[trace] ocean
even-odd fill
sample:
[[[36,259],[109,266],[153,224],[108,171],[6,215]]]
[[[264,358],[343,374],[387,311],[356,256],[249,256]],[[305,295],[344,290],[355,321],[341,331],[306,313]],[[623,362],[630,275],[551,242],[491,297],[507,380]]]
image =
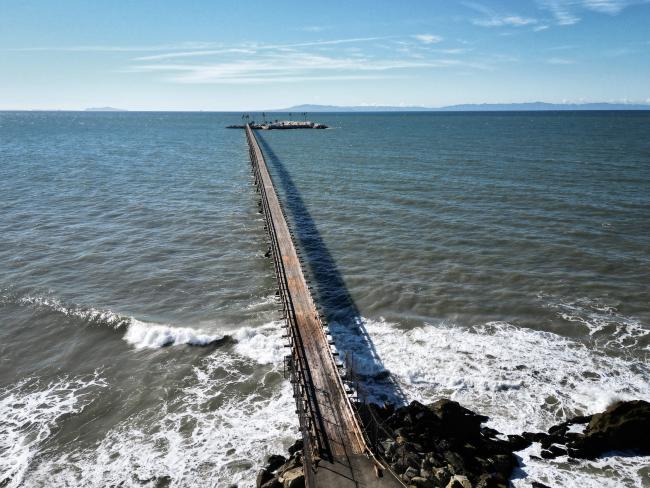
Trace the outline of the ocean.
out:
[[[266,131],[257,133],[320,305],[330,321],[337,349],[350,360],[361,379],[359,396],[370,401],[432,401],[444,395],[490,417],[488,425],[506,434],[545,429],[571,416],[599,412],[616,399],[650,399],[650,112],[514,112],[504,113],[312,114],[311,118],[332,127],[327,130]],[[283,374],[284,345],[272,263],[265,255],[268,244],[253,185],[244,132],[224,127],[241,122],[240,113],[152,113],[0,112],[0,486],[254,487],[255,474],[269,454],[283,452],[299,434],[291,390]],[[540,481],[557,487],[650,487],[650,458],[615,453],[595,461],[539,460],[534,447],[520,453],[522,465],[511,480],[516,488]],[[353,334],[351,321],[360,321],[365,335]],[[390,370],[395,384],[377,379]]]

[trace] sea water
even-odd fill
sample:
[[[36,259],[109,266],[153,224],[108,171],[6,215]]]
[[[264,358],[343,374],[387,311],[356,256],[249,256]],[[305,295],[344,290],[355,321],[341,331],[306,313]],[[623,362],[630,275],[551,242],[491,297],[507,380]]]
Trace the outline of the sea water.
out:
[[[258,135],[317,298],[338,348],[359,377],[358,396],[369,401],[431,401],[444,395],[490,417],[489,425],[505,433],[544,429],[574,415],[598,412],[617,399],[650,398],[650,114],[641,112],[573,112],[565,113],[442,113],[310,115],[330,130],[261,131]],[[5,112],[0,113],[0,486],[252,486],[266,455],[282,452],[298,435],[292,395],[283,373],[284,346],[272,264],[265,256],[268,244],[254,189],[243,131],[224,128],[240,121],[240,114]],[[534,446],[523,452],[512,484],[523,488],[535,480],[555,486],[650,486],[650,459],[615,453],[591,462],[539,461]]]

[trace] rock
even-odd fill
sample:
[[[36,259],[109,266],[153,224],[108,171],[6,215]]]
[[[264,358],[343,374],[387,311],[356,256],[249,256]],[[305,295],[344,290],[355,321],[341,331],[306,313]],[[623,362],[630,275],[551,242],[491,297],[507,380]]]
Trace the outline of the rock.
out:
[[[513,451],[519,451],[524,449],[530,446],[532,442],[520,435],[508,435],[508,439]]]
[[[304,488],[305,484],[304,479],[304,474],[302,468],[295,468],[290,470],[286,471],[280,476],[279,480],[282,484],[282,488]]]
[[[416,469],[412,467],[408,467],[405,472],[404,475],[410,479],[418,476],[420,474],[419,473]]]
[[[396,450],[391,459],[396,466],[398,466],[400,471],[406,471],[410,467],[419,469],[421,464],[419,456],[415,453],[409,450],[408,446],[399,446]]]
[[[507,480],[497,473],[491,474],[484,474],[480,476],[478,481],[475,488],[507,488],[509,484]]]
[[[544,449],[543,449],[542,449],[540,453],[541,458],[544,459],[552,459],[556,457],[548,450]]]
[[[637,450],[644,454],[650,453],[650,438],[647,434],[650,430],[650,403],[642,400],[618,402],[609,407],[606,411],[592,416],[582,437],[575,440],[570,447],[576,450],[580,457],[593,458],[607,451],[616,450]]]
[[[481,433],[487,437],[497,437],[500,433],[494,429],[487,427],[481,427]]]
[[[154,487],[157,488],[167,488],[171,485],[172,479],[170,476],[166,475],[157,478]],[[1,481],[0,483],[0,487],[5,486]]]
[[[461,474],[465,472],[465,464],[463,459],[460,455],[453,451],[447,451],[443,454],[448,464],[452,468],[451,471],[455,474]]]
[[[527,442],[531,443],[536,442],[540,442],[548,436],[548,434],[544,433],[523,432],[521,435]]]
[[[388,437],[379,440],[384,456],[394,471],[408,486],[413,478],[422,478],[432,482],[435,487],[447,487],[453,475],[462,476],[470,483],[475,484],[483,477],[485,486],[499,486],[500,475],[508,479],[516,463],[513,453],[516,448],[522,449],[530,444],[530,440],[520,436],[505,440],[496,430],[481,426],[488,418],[475,413],[450,400],[442,399],[428,405],[416,402],[395,409],[373,406],[369,407],[359,406],[360,410],[370,410],[373,418],[378,419]],[[461,483],[462,479],[455,479],[456,484]]]
[[[514,458],[512,454],[499,454],[494,457],[493,469],[497,472],[509,478],[510,474],[516,463]]]
[[[567,455],[568,453],[567,449],[556,444],[552,444],[548,449],[548,451],[552,453],[554,457],[557,457]]]
[[[452,433],[456,436],[460,435],[473,434],[480,431],[480,424],[488,420],[488,417],[477,414],[463,407],[457,402],[447,399],[442,399],[433,403],[429,408],[440,420],[442,430]]]
[[[276,471],[276,470],[284,464],[287,460],[284,456],[278,455],[270,455],[267,461],[267,465],[266,469],[270,472]]]
[[[397,447],[397,443],[391,440],[388,440],[381,443],[384,450],[384,454],[386,457],[390,457],[394,454]]]
[[[262,486],[273,478],[272,474],[267,470],[266,469],[262,469],[258,471],[256,481],[256,488],[261,488]]]
[[[472,484],[466,476],[458,475],[454,475],[450,480],[446,487],[447,488],[472,488]]]
[[[415,476],[417,477],[413,477],[410,481],[410,485],[415,487],[418,488],[434,488],[434,485],[432,481],[425,478],[425,477]]]
[[[303,448],[303,440],[301,439],[297,439],[294,444],[288,448],[288,451],[291,456],[297,452],[302,452]]]
[[[281,476],[285,472],[295,469],[302,469],[302,460],[300,454],[296,453],[297,454],[293,456],[284,464],[277,470],[276,475],[277,477]]]
[[[274,478],[264,484],[261,488],[282,488],[282,484],[279,482],[277,478]]]
[[[441,468],[434,468],[432,472],[433,479],[437,482],[438,486],[446,486],[449,482],[452,476],[452,475],[449,469],[445,467]]]
[[[531,486],[533,488],[551,488],[551,487],[540,482],[534,481],[532,481]]]

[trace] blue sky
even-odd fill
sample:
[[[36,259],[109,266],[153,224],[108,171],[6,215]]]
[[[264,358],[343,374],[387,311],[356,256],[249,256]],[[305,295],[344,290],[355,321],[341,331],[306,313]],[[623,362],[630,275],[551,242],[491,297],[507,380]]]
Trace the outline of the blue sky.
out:
[[[536,101],[558,102],[624,101],[650,103],[650,0],[534,0],[504,1],[400,0],[297,2],[274,0],[242,2],[195,0],[176,1],[0,0],[0,109],[79,109],[96,106],[111,106],[135,110],[235,110],[279,108],[302,103],[349,105],[407,105],[440,106],[452,104]]]

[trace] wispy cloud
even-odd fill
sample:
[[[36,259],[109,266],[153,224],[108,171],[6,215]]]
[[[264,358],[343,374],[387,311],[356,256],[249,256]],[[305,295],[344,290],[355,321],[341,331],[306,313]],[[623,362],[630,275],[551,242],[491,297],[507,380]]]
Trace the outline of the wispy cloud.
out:
[[[196,57],[205,56],[225,54],[254,54],[257,50],[242,48],[231,48],[227,49],[207,50],[184,51],[143,56],[135,58],[134,59],[138,61],[147,61],[162,60],[178,58]]]
[[[441,48],[435,49],[435,52],[441,54],[455,55],[459,54],[463,54],[469,52],[473,50],[472,48],[464,48],[458,47],[460,48]]]
[[[75,46],[22,48],[27,50],[86,52],[115,52],[136,53],[129,57],[130,66],[123,67],[122,71],[154,74],[164,81],[185,84],[243,84],[294,83],[309,80],[359,80],[396,78],[414,75],[414,70],[421,71],[442,69],[459,71],[488,70],[505,61],[495,56],[482,54],[474,56],[467,55],[473,48],[462,46],[437,46],[444,41],[441,36],[430,33],[419,33],[408,35],[327,39],[289,43],[248,42],[228,45],[223,43],[207,42],[187,42],[164,45],[135,46]]]
[[[650,0],[538,0],[539,5],[546,10],[550,11],[558,25],[573,25],[581,21],[580,11],[589,11],[612,15],[617,15],[626,8],[634,5],[650,3]]]
[[[305,32],[311,32],[315,33],[322,32],[330,28],[331,27],[319,25],[309,25],[307,26],[303,26],[296,29]]]
[[[57,52],[149,52],[196,49],[206,49],[218,47],[220,44],[205,42],[186,42],[177,44],[147,45],[120,46],[118,45],[88,45],[66,46],[40,46],[28,47],[6,48],[1,50],[7,51],[22,52],[36,51]]]
[[[387,78],[405,75],[405,70],[422,69],[445,69],[457,67],[479,69],[490,69],[484,63],[448,58],[411,59],[407,58],[386,58],[368,55],[358,56],[348,56],[343,53],[336,55],[326,55],[294,49],[289,56],[278,50],[262,50],[254,55],[246,57],[238,56],[216,62],[195,64],[177,63],[158,63],[159,58],[147,63],[134,66],[128,70],[139,72],[166,73],[169,81],[187,84],[282,83],[310,80],[353,80]]]
[[[476,25],[487,27],[499,27],[503,26],[520,27],[535,24],[539,21],[533,18],[523,17],[516,15],[506,15],[502,16],[494,15],[488,18],[478,19],[471,20]]]
[[[556,65],[570,65],[575,64],[575,61],[570,59],[554,57],[546,60],[546,63]]]
[[[471,19],[471,22],[476,25],[486,27],[502,27],[506,26],[511,27],[522,27],[537,24],[538,20],[534,18],[513,14],[502,14],[497,12],[485,5],[479,3],[466,1],[467,2],[462,2],[464,6],[479,13],[483,14],[482,18]]]
[[[425,44],[434,44],[442,42],[443,38],[441,36],[430,34],[418,34],[413,36],[416,39],[421,42]]]
[[[616,15],[626,7],[635,3],[645,3],[640,1],[626,0],[583,0],[582,5],[583,3],[584,8],[595,11],[612,15]]]
[[[147,61],[171,59],[177,58],[198,57],[214,56],[215,55],[232,53],[239,54],[253,54],[259,51],[268,50],[286,50],[287,52],[295,48],[325,46],[331,46],[343,44],[354,44],[389,39],[393,38],[393,36],[384,36],[380,37],[350,38],[314,41],[286,44],[267,44],[249,43],[234,47],[218,49],[200,49],[189,51],[176,51],[154,55],[138,57],[134,60],[141,61]]]
[[[603,51],[603,55],[607,57],[611,57],[615,58],[629,55],[637,52],[635,48],[629,47],[622,47],[618,48],[613,48],[607,49]]]
[[[581,46],[579,46],[575,44],[562,44],[564,45],[560,45],[548,47],[543,50],[545,51],[564,51],[577,49]]]
[[[557,24],[562,26],[577,24],[580,20],[580,18],[572,12],[571,3],[575,3],[570,0],[541,0],[541,6],[549,10],[554,17]]]

